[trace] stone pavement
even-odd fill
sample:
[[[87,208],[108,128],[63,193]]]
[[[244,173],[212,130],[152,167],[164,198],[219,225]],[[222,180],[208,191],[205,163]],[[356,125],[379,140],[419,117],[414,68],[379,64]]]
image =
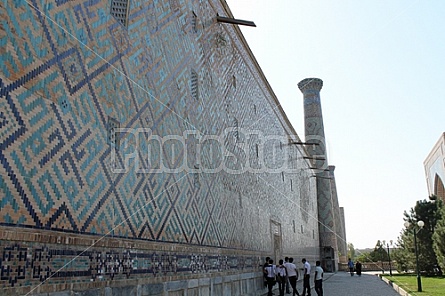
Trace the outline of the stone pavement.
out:
[[[336,273],[325,273],[324,276],[323,286],[324,296],[401,296],[392,287],[387,284],[376,275],[364,274],[360,277],[356,275],[351,277],[349,273],[343,272],[338,272]],[[301,295],[303,282],[300,279],[297,284],[297,290]],[[313,287],[313,279],[311,276],[311,296],[317,296],[317,295]],[[279,295],[277,288],[273,291],[275,296]],[[285,294],[285,296],[288,296],[292,294]],[[266,293],[261,295],[264,296],[268,294]]]
[[[356,275],[351,277],[349,273],[343,272],[339,272],[334,274],[325,272],[323,286],[324,296],[335,296],[339,295],[344,296],[348,295],[353,296],[397,296],[399,295],[393,288],[388,285],[377,276],[376,275],[364,274],[360,277]],[[312,296],[317,296],[313,288],[310,292]],[[300,283],[299,292],[303,289]]]

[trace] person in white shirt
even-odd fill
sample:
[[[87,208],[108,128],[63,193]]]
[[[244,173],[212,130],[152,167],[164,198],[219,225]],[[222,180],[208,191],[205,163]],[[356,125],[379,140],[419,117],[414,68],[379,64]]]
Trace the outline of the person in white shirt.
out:
[[[269,259],[269,263],[268,265],[264,267],[264,274],[266,275],[268,290],[268,296],[273,296],[272,289],[275,284],[275,277],[277,273],[276,272],[276,267],[277,266],[273,265],[273,260],[271,259]]]
[[[277,276],[277,280],[279,287],[279,296],[284,296],[285,287],[286,281],[286,274],[287,274],[285,266],[283,264],[283,259],[279,260],[279,266],[278,264],[276,268]]]
[[[314,280],[315,290],[318,296],[323,296],[323,290],[322,286],[323,276],[323,269],[320,264],[321,264],[320,261],[316,261],[315,273]]]
[[[307,295],[310,296],[311,296],[310,281],[310,277],[311,267],[309,263],[309,261],[308,263],[304,257],[302,260],[302,262],[304,265],[303,285],[303,289],[302,296],[305,296],[307,290]]]
[[[298,274],[297,269],[294,263],[293,262],[293,257],[289,258],[289,262],[287,262],[283,265],[287,268],[286,269],[289,281],[290,284],[293,290],[293,296],[297,295],[299,296],[299,294],[297,290],[296,285],[298,277]]]
[[[286,293],[289,294],[290,294],[290,291],[289,286],[290,288],[289,280],[287,274],[286,275],[285,283]],[[285,257],[285,258],[284,262],[285,261],[284,265],[289,262],[289,258],[287,257]]]

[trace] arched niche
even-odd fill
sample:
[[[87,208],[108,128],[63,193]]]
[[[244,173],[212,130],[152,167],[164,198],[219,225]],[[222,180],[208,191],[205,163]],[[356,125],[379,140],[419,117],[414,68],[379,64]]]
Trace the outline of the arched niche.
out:
[[[445,201],[445,190],[444,185],[441,179],[438,174],[435,175],[434,186],[434,194],[440,199],[444,201]]]

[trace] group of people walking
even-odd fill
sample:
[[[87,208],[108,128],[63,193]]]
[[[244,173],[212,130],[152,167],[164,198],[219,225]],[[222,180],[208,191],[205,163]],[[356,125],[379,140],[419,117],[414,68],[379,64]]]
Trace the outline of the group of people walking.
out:
[[[362,265],[358,260],[355,265],[354,267],[354,262],[353,262],[350,257],[348,260],[348,266],[351,276],[355,275],[354,274],[354,270],[356,272],[358,276],[361,276],[362,269]]]
[[[292,288],[292,296],[300,295],[296,287],[299,274],[296,265],[292,262],[295,260],[291,257],[285,257],[284,262],[281,258],[278,265],[274,265],[273,260],[269,257],[267,257],[263,269],[265,280],[265,284],[268,289],[268,296],[273,296],[272,290],[274,285],[278,282],[279,292],[279,296],[284,296],[285,289],[287,294],[291,294],[290,287]],[[307,260],[304,257],[301,261],[303,265],[302,271],[303,275],[303,287],[302,296],[311,296],[310,280],[311,266]],[[316,261],[315,274],[314,278],[315,290],[318,296],[322,296],[323,294],[322,281],[324,272],[320,264],[320,261]]]

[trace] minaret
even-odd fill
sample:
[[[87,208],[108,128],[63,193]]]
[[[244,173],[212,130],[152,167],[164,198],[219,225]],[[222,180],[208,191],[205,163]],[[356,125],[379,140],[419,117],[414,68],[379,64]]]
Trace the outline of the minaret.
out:
[[[320,251],[322,263],[327,272],[331,272],[336,271],[338,266],[338,249],[336,233],[334,204],[333,204],[330,179],[326,149],[326,145],[320,97],[320,91],[323,85],[323,80],[316,78],[307,78],[298,83],[299,88],[303,94],[304,98],[305,134],[305,142],[315,144],[306,146],[309,156],[313,158],[312,165],[316,168],[314,171],[316,178],[319,231]]]

